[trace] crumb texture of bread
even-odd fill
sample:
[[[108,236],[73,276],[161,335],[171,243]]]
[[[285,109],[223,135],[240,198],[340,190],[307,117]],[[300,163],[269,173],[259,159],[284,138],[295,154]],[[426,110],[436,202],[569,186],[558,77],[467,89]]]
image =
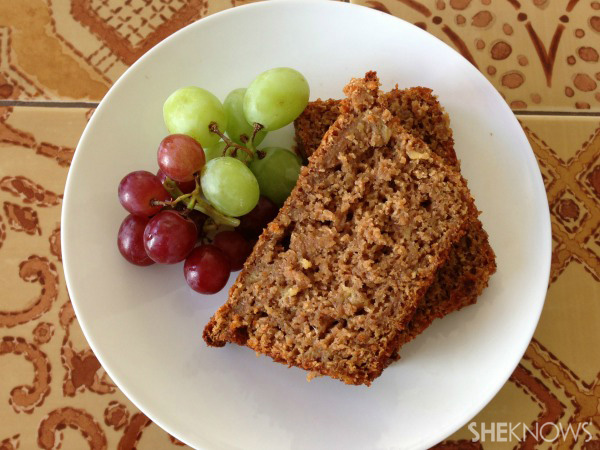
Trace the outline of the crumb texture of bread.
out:
[[[379,94],[377,77],[371,72],[363,79],[353,79],[344,90],[348,98],[339,104],[340,113],[303,170],[295,188],[275,219],[263,233],[230,292],[228,301],[217,311],[204,330],[204,339],[211,346],[221,346],[228,342],[245,345],[282,363],[339,379],[349,384],[369,384],[381,373],[404,338],[402,332],[407,326],[423,296],[434,280],[439,266],[445,262],[454,243],[458,242],[477,213],[465,182],[457,171],[450,167],[420,139],[407,132],[387,108],[387,98]]]
[[[453,246],[447,262],[438,269],[435,280],[427,292],[407,327],[403,332],[403,343],[410,341],[426,329],[434,319],[443,317],[449,313],[475,303],[478,297],[487,286],[489,279],[496,269],[495,255],[488,242],[487,234],[483,229],[480,220],[472,220],[467,227],[465,235],[457,242]]]
[[[403,333],[402,343],[408,342],[423,331],[436,319],[476,302],[477,298],[488,285],[489,279],[496,269],[495,255],[488,241],[488,236],[479,220],[475,217],[468,226],[465,236],[454,244],[447,261],[438,271],[434,282],[419,305],[411,321]],[[432,151],[457,170],[461,170],[454,148],[454,142],[449,117],[431,90],[422,86],[402,90],[396,89],[384,94],[387,106],[392,115],[400,120],[402,126],[410,133],[424,141]],[[295,123],[297,145],[305,158],[309,158],[317,149],[327,131],[340,114],[341,100],[319,100],[310,103]]]

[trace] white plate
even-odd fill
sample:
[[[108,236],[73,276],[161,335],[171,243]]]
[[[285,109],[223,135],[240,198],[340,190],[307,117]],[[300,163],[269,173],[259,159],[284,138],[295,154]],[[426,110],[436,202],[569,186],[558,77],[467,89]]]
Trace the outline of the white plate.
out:
[[[550,222],[545,192],[533,153],[515,117],[488,81],[456,52],[421,29],[378,11],[338,2],[291,1],[258,3],[229,10],[196,22],[157,45],[127,71],[105,97],[82,136],[67,181],[62,220],[63,257],[68,287],[82,328],[100,362],[124,393],[147,415],[177,438],[197,448],[298,449],[425,448],[443,439],[472,418],[498,391],[516,366],[533,333],[543,305],[549,272],[551,248]],[[256,358],[252,351],[232,345],[222,349],[208,349],[201,338],[202,329],[227,294],[203,297],[186,288],[181,265],[140,268],[127,264],[117,251],[116,237],[119,224],[126,214],[117,201],[117,185],[124,174],[137,169],[156,170],[155,150],[166,133],[162,120],[162,103],[174,89],[193,84],[209,89],[222,99],[231,89],[247,85],[260,71],[279,66],[293,66],[305,74],[312,88],[311,97],[341,97],[345,82],[370,70],[377,70],[385,87],[422,85],[432,87],[451,116],[457,151],[497,257],[498,270],[478,304],[437,322],[402,351],[402,360],[388,368],[370,388],[349,386],[325,377],[306,383],[304,371],[276,364],[266,357]],[[290,129],[270,138],[289,140]]]

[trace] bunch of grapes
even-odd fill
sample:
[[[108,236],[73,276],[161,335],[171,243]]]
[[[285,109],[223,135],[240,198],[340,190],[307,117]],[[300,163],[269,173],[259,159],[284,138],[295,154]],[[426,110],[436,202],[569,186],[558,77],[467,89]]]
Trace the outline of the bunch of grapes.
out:
[[[197,292],[208,294],[216,293],[224,287],[231,271],[241,269],[255,241],[265,227],[275,216],[295,185],[301,169],[301,159],[291,150],[278,147],[258,147],[268,133],[288,125],[299,116],[308,103],[309,89],[306,79],[296,70],[288,68],[275,68],[262,73],[246,88],[236,89],[229,93],[223,104],[211,93],[199,87],[180,88],[169,96],[163,107],[164,120],[170,134],[159,145],[157,157],[159,170],[156,174],[145,171],[135,171],[125,176],[119,186],[118,193],[121,204],[130,214],[122,223],[118,233],[118,248],[126,260],[137,265],[172,264],[184,261],[184,276],[189,286]]]

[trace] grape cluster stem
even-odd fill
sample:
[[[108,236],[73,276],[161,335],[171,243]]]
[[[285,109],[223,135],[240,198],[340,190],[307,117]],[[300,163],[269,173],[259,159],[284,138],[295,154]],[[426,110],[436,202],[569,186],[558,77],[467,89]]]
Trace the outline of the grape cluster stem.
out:
[[[227,152],[231,147],[234,151],[240,150],[246,153],[250,157],[250,161],[254,158],[255,154],[254,140],[258,132],[259,132],[265,127],[258,123],[253,123],[253,132],[250,139],[245,135],[241,135],[240,138],[245,145],[240,145],[234,142],[221,132],[216,122],[211,122],[209,125],[209,131],[216,134],[224,141],[226,145],[223,151],[223,156],[227,156]],[[261,160],[264,156],[264,152],[259,150],[255,152]]]
[[[201,195],[201,189],[198,180],[198,176],[195,176],[196,188],[190,194],[184,194],[173,180],[167,177],[163,183],[164,187],[174,200],[167,202],[154,201],[153,204],[172,207],[179,203],[184,203],[189,210],[197,210],[210,217],[217,224],[237,227],[240,223],[239,219],[222,214],[209,204]]]

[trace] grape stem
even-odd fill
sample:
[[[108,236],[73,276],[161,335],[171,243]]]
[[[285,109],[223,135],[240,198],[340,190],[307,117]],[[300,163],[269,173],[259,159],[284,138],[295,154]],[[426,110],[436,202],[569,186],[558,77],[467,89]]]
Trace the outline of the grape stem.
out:
[[[264,127],[262,124],[254,122],[253,127],[253,132],[251,137],[250,140],[246,134],[244,134],[240,135],[240,139],[247,147],[253,151],[256,151],[258,152],[259,158],[261,159],[265,156],[260,156],[261,152],[256,150],[256,148],[254,144],[254,141],[258,132],[262,130]]]
[[[221,132],[216,122],[211,122],[209,125],[209,131],[216,134],[224,141],[226,145],[223,151],[223,155],[226,156],[226,153],[229,148],[233,148],[234,152],[238,150],[243,151],[248,154],[251,159],[254,157],[253,151],[245,146],[237,144],[230,139]]]
[[[250,140],[250,144],[253,149],[254,147],[254,141],[258,132],[259,132],[265,127],[261,124],[256,122],[253,125],[253,132],[252,136]]]
[[[167,177],[163,183],[164,187],[175,200],[168,202],[153,202],[164,206],[173,206],[179,202],[183,202],[189,210],[193,209],[201,212],[212,218],[216,224],[227,225],[234,227],[238,226],[240,222],[239,219],[222,214],[213,207],[205,200],[201,197],[200,186],[196,178],[196,188],[189,194],[183,194],[174,181]]]

